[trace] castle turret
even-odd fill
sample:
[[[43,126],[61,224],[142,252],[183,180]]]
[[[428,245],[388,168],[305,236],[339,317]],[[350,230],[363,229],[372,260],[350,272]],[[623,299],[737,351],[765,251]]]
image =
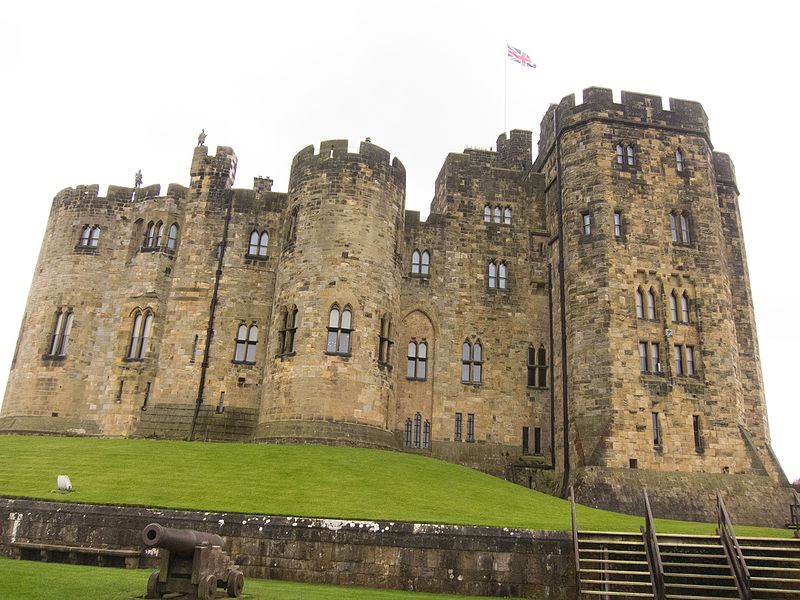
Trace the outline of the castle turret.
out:
[[[390,370],[379,362],[381,324],[396,316],[399,304],[399,274],[396,253],[404,209],[405,171],[402,164],[385,150],[368,142],[362,142],[357,153],[348,152],[347,140],[322,141],[317,155],[311,145],[298,153],[293,160],[282,240],[283,248],[277,274],[269,356],[274,362],[264,389],[260,423],[255,436],[258,440],[307,439],[375,446],[394,446],[388,414],[394,398]]]

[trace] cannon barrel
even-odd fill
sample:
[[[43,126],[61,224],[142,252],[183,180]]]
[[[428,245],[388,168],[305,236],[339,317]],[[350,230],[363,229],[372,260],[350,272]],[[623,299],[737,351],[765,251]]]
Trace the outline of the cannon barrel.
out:
[[[144,528],[142,532],[143,541],[146,546],[163,548],[177,554],[191,556],[194,552],[196,546],[205,545],[222,547],[224,542],[219,535],[189,530],[184,530],[165,527],[157,523],[151,523]]]

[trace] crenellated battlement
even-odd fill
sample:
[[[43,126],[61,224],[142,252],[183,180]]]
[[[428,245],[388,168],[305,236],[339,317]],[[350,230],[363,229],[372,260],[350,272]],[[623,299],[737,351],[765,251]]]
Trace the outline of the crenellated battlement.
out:
[[[80,185],[63,189],[56,194],[53,200],[53,208],[61,208],[77,205],[93,206],[115,204],[132,205],[139,202],[164,200],[168,199],[179,200],[185,199],[188,189],[184,186],[173,183],[168,186],[166,196],[161,196],[161,184],[155,184],[138,188],[113,185],[108,186],[106,196],[99,196],[99,184]]]
[[[195,147],[191,164],[190,175],[193,179],[205,177],[220,178],[225,180],[226,186],[228,188],[232,187],[235,177],[238,159],[234,151],[231,147],[223,146],[217,146],[216,152],[214,156],[208,156],[208,147],[203,145]]]
[[[598,119],[674,129],[694,133],[709,138],[708,118],[701,104],[693,101],[670,98],[668,108],[663,107],[662,97],[658,96],[626,91],[621,91],[621,102],[614,102],[612,90],[607,88],[591,87],[583,90],[581,104],[576,104],[574,93],[566,96],[557,105],[551,104],[540,123],[539,155],[543,156],[553,144],[553,113],[557,110],[558,129],[561,131],[582,122]]]
[[[350,151],[348,139],[328,140],[320,142],[319,152],[315,152],[314,146],[310,145],[299,151],[292,160],[289,188],[292,188],[299,172],[306,168],[314,170],[332,168],[338,169],[343,162],[355,162],[364,163],[374,170],[384,171],[395,179],[396,183],[404,187],[406,175],[404,165],[397,157],[391,158],[391,154],[386,150],[368,141],[362,141],[359,145],[358,152]]]

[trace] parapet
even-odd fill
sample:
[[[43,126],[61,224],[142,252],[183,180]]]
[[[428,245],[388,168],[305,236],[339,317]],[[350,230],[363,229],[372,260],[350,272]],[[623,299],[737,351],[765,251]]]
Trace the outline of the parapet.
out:
[[[713,154],[713,164],[716,182],[731,185],[735,188],[737,187],[735,173],[735,167],[729,155],[725,153],[715,151]]]
[[[402,162],[396,157],[392,158],[388,151],[368,141],[364,141],[360,143],[358,152],[349,152],[349,144],[347,139],[327,140],[320,143],[319,152],[315,153],[313,145],[309,145],[298,152],[292,161],[289,188],[293,187],[296,176],[302,168],[306,167],[324,170],[328,168],[338,169],[343,162],[364,162],[376,171],[384,171],[391,175],[399,185],[405,186],[406,173]]]
[[[200,177],[206,177],[221,178],[226,180],[226,188],[232,187],[235,177],[236,169],[238,161],[236,154],[231,147],[221,146],[217,147],[215,156],[211,157],[208,156],[208,148],[205,146],[197,146],[194,150],[190,173],[191,178]]]
[[[582,103],[576,105],[574,94],[566,95],[558,105],[550,105],[540,124],[539,155],[543,155],[553,143],[553,120],[555,111],[557,118],[559,131],[581,122],[599,118],[603,119],[624,121],[671,128],[710,137],[707,115],[699,102],[669,98],[669,109],[663,108],[661,96],[657,96],[625,91],[621,91],[621,103],[614,102],[612,91],[607,88],[591,87],[583,90]]]
[[[497,139],[497,153],[501,163],[505,166],[511,168],[520,166],[524,169],[530,168],[532,161],[532,131],[515,129],[510,131],[508,138],[505,133],[500,134]]]
[[[134,195],[134,201],[141,201],[146,199],[157,198],[160,194],[161,188],[160,184],[152,184],[152,185],[136,188]]]

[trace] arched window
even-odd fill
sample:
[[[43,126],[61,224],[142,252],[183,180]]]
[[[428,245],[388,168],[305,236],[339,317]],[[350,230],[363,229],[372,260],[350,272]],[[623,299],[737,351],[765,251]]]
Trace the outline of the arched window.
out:
[[[489,289],[495,289],[497,286],[497,267],[494,261],[493,261],[488,264],[488,285]]]
[[[163,235],[164,227],[163,223],[159,221],[156,225],[156,232],[155,247],[161,247],[163,239]]]
[[[501,262],[498,268],[498,289],[506,289],[507,275],[507,268],[505,263]]]
[[[678,173],[682,173],[684,170],[684,157],[682,151],[678,148],[675,153],[676,165],[676,169]]]
[[[339,354],[343,355],[350,354],[350,344],[352,312],[348,305],[341,312],[335,304],[331,309],[329,315],[328,334],[326,348],[326,353],[331,354]]]
[[[85,247],[89,245],[89,241],[91,233],[91,228],[88,224],[83,227],[80,238],[79,242],[79,246]]]
[[[688,217],[685,213],[681,213],[679,219],[680,217],[680,226],[681,242],[685,244],[691,244],[691,239],[689,225],[689,221]]]
[[[527,354],[527,387],[536,387],[536,350],[532,345],[528,347]]]
[[[491,222],[491,207],[487,204],[484,208],[484,222],[488,223]]]
[[[153,314],[148,310],[143,311],[137,308],[132,314],[133,322],[131,332],[130,342],[127,355],[127,360],[143,360],[147,354],[148,346],[152,330]]]
[[[176,223],[173,223],[169,228],[168,232],[167,241],[167,249],[173,251],[176,249],[178,238],[178,227]]]
[[[624,164],[624,149],[622,145],[623,144],[617,144],[615,148],[616,150],[616,162],[621,165]]]
[[[633,166],[635,161],[634,152],[634,148],[632,145],[628,145],[626,149],[627,161],[627,165],[629,166]]]
[[[288,317],[286,331],[284,353],[291,354],[295,352],[295,343],[298,315],[298,310],[296,306],[293,306],[289,312],[288,310]]]
[[[422,447],[426,449],[430,447],[430,422],[426,419],[423,425],[423,434]]]
[[[647,318],[651,320],[656,320],[655,300],[655,296],[654,291],[652,288],[647,291]]]
[[[538,387],[542,388],[547,387],[547,365],[546,352],[544,346],[540,344],[537,354],[538,378]]]
[[[89,247],[97,247],[99,240],[100,233],[100,229],[99,225],[94,225],[96,226],[92,227],[89,242]]]
[[[466,340],[462,345],[462,374],[461,379],[462,383],[480,383],[482,380],[482,345],[478,340],[473,344]]]
[[[494,223],[498,223],[497,224],[501,223],[501,208],[500,206],[496,206],[493,213],[494,215]]]
[[[379,365],[391,365],[390,352],[393,342],[390,338],[391,336],[391,315],[386,315],[381,318],[380,324],[378,361]]]
[[[405,422],[404,437],[404,447],[411,447],[412,426],[412,422],[411,418],[407,418]]]
[[[299,215],[299,208],[300,207],[296,206],[292,209],[287,226],[286,233],[286,246],[290,245],[294,243],[296,239],[297,228]]]
[[[249,327],[243,323],[238,326],[235,341],[235,345],[234,362],[240,363],[255,364],[255,355],[258,338],[258,327],[254,324]]]
[[[154,244],[155,238],[155,224],[151,221],[148,225],[146,231],[144,243],[144,248],[152,248]]]
[[[671,236],[672,242],[677,242],[679,241],[676,217],[675,213],[671,212],[669,216],[670,222]]]
[[[413,443],[413,447],[418,448],[420,447],[421,420],[421,415],[419,412],[415,414],[414,419]]]
[[[635,296],[636,316],[640,319],[644,319],[644,308],[643,293],[641,288],[637,288]]]
[[[259,242],[259,231],[253,230],[250,235],[249,243],[248,248],[247,255],[254,256],[258,254]]]
[[[416,249],[412,252],[411,269],[411,274],[420,274],[420,252]]]
[[[677,301],[676,292],[674,289],[670,294],[670,305],[671,321],[677,323],[678,321],[678,316]]]
[[[425,275],[429,275],[430,263],[430,254],[426,249],[422,254],[421,259],[420,270],[420,274]]]
[[[427,374],[427,343],[423,341],[421,342],[412,341],[408,343],[407,360],[407,379],[414,380],[425,381]]]
[[[509,225],[511,224],[512,211],[510,207],[506,207],[504,210],[504,224]]]
[[[74,316],[70,308],[63,311],[59,309],[56,314],[50,345],[48,351],[48,356],[55,356],[62,357],[67,354],[69,339],[73,322]]]
[[[690,323],[689,304],[689,300],[688,295],[685,291],[681,296],[681,321],[684,323]]]
[[[258,255],[261,257],[266,257],[267,255],[268,240],[269,236],[266,230],[261,233],[259,240]]]

